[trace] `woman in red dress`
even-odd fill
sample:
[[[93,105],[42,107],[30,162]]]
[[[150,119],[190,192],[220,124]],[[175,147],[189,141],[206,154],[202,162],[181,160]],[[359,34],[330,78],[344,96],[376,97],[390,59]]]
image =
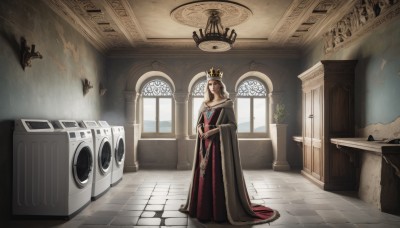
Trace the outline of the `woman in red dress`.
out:
[[[195,152],[192,174],[192,180],[186,204],[179,209],[202,222],[228,222],[233,225],[239,225],[265,223],[272,221],[280,217],[278,212],[265,206],[253,204],[250,202],[245,183],[241,166],[238,145],[236,130],[237,127],[233,107],[233,103],[228,97],[225,86],[222,82],[222,72],[211,69],[207,74],[207,85],[205,86],[204,101],[200,109],[197,124],[197,134]]]

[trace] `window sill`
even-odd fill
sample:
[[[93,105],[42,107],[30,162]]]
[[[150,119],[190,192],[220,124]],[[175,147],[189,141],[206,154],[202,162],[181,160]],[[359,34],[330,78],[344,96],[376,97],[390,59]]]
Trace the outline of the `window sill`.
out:
[[[267,137],[256,137],[252,138],[238,137],[238,140],[241,141],[246,141],[244,140],[251,141],[260,141],[264,140],[267,141],[271,141],[271,138]],[[197,137],[192,137],[190,136],[188,140],[195,140],[196,138]]]
[[[269,135],[265,134],[245,134],[239,133],[237,134],[238,138],[269,138]]]
[[[148,138],[141,138],[138,140],[146,141],[146,140],[150,141],[155,140],[164,140],[166,141],[171,140],[169,141],[178,140],[175,138],[160,138],[154,137],[150,137]]]
[[[244,140],[251,141],[259,141],[263,140],[267,141],[271,141],[271,139],[266,137],[260,138],[240,138],[239,136],[238,140],[241,141],[241,140],[244,141]]]
[[[162,139],[168,139],[175,138],[175,135],[170,133],[162,134],[145,133],[142,133],[140,138],[143,139],[155,139],[153,138]]]

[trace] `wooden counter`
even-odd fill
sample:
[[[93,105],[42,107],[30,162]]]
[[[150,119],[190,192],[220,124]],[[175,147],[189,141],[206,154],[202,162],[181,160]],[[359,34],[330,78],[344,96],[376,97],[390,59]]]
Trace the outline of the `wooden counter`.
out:
[[[400,144],[389,144],[385,143],[382,141],[367,141],[366,138],[331,138],[331,143],[335,144],[338,146],[342,146],[354,148],[367,151],[376,152],[379,156],[383,153],[393,153],[397,152],[400,153]]]
[[[375,206],[385,212],[399,214],[400,210],[400,144],[388,144],[383,141],[369,141],[365,138],[332,138],[330,141],[341,151],[357,164],[358,174],[357,173],[358,189],[358,195],[362,200]]]

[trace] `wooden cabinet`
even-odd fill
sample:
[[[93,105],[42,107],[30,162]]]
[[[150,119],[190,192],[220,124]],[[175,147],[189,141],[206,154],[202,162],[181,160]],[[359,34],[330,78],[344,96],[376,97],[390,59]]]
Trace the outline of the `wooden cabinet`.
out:
[[[355,163],[344,153],[338,150],[334,145],[330,143],[330,138],[335,138],[354,137],[354,71],[357,60],[325,60],[318,63],[308,70],[298,76],[302,83],[302,124],[303,128],[302,132],[303,142],[303,167],[302,174],[314,182],[320,187],[327,190],[348,190],[356,188],[356,174]]]

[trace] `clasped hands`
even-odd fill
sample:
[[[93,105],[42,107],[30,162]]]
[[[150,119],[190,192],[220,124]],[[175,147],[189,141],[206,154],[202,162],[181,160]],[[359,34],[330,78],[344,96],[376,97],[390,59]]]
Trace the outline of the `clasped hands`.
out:
[[[197,127],[198,133],[200,138],[207,139],[213,135],[218,133],[219,132],[219,128],[215,128],[208,131],[204,133],[202,130],[201,126],[199,126]]]

